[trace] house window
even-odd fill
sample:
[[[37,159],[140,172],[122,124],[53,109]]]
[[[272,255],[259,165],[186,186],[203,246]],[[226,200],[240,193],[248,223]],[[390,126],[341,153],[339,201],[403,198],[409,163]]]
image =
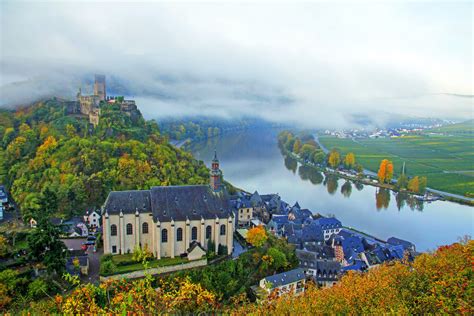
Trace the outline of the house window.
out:
[[[161,235],[162,242],[164,243],[168,241],[168,234],[167,229],[163,229]]]
[[[177,230],[176,239],[178,241],[182,241],[183,239],[183,232],[182,228],[178,228]]]
[[[210,225],[206,227],[206,239],[210,239],[212,234],[212,228]]]
[[[222,224],[220,227],[220,235],[222,236],[226,234],[226,228],[225,224]]]
[[[128,223],[126,226],[126,234],[128,235],[132,235],[133,233],[133,227],[131,223]]]
[[[197,227],[193,227],[191,233],[191,239],[193,240],[197,240]]]
[[[149,226],[148,228],[148,222],[147,224],[146,222],[142,224],[142,233],[144,234],[148,234],[149,230],[148,231]]]
[[[250,219],[250,215],[247,215],[247,219]]]
[[[114,223],[113,226],[112,224],[110,228],[111,234],[111,236],[117,236],[117,227]]]
[[[116,253],[117,251],[117,246],[112,246],[112,253]]]

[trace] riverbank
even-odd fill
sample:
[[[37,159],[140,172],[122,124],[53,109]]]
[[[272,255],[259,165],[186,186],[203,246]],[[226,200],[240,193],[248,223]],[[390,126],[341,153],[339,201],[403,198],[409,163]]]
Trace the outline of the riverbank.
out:
[[[428,135],[405,136],[401,137],[372,139],[368,138],[339,138],[334,136],[318,134],[315,139],[322,149],[324,147],[328,149],[337,148],[341,154],[354,153],[359,163],[372,172],[377,172],[381,159],[387,159],[393,162],[394,168],[394,179],[399,176],[403,164],[411,177],[417,175],[426,177],[431,192],[452,198],[474,202],[472,188],[472,176],[474,161],[470,154],[474,148],[466,137],[447,137]]]
[[[364,172],[365,176],[364,178],[359,175],[355,175],[351,174],[347,171],[336,170],[326,167],[322,167],[312,163],[304,161],[305,160],[292,152],[280,147],[283,155],[287,155],[297,161],[302,165],[312,168],[327,175],[328,174],[336,176],[340,178],[360,183],[390,190],[394,192],[399,192],[408,194],[422,201],[430,202],[438,200],[445,200],[456,203],[470,206],[474,206],[474,199],[460,196],[446,192],[444,192],[427,188],[427,192],[431,192],[431,197],[425,200],[425,196],[415,194],[406,190],[398,190],[395,185],[379,183],[376,179]]]

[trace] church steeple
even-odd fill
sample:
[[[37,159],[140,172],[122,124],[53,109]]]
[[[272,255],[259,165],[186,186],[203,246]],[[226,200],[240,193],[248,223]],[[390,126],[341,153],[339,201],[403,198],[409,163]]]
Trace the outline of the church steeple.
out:
[[[214,157],[211,164],[210,179],[210,185],[211,189],[215,192],[217,192],[221,190],[222,173],[219,167],[219,161],[217,157],[217,153],[215,149]]]

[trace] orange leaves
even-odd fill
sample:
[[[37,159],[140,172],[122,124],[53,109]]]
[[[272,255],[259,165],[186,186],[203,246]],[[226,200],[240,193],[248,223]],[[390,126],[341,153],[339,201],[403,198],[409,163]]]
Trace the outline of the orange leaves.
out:
[[[347,166],[345,167],[352,168],[355,164],[355,157],[354,153],[351,152],[347,154],[345,158],[344,163]]]
[[[41,155],[46,152],[50,149],[52,149],[56,148],[58,144],[54,136],[48,136],[43,143],[43,144],[38,147],[37,151],[37,155]]]
[[[260,226],[254,227],[248,230],[246,238],[246,241],[254,246],[258,248],[263,246],[267,240],[268,238],[265,228],[261,225]]]
[[[378,173],[378,178],[380,183],[389,183],[391,180],[393,176],[393,164],[390,160],[385,159],[381,161],[381,162]]]
[[[473,276],[474,241],[468,241],[441,247],[433,254],[428,253],[420,255],[411,264],[399,262],[381,265],[365,273],[350,272],[343,276],[339,283],[330,288],[318,288],[312,283],[308,283],[304,294],[300,296],[285,295],[268,300],[258,305],[243,306],[237,309],[230,309],[230,313],[237,315],[249,314],[278,315],[365,314],[373,315],[386,314],[453,314],[474,315],[473,296],[474,289]]]

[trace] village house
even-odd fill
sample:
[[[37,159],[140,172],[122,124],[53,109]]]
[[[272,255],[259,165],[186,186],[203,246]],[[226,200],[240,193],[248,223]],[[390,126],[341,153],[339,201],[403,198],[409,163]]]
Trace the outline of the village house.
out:
[[[239,227],[249,226],[251,221],[253,218],[253,207],[249,199],[245,198],[240,198],[236,200],[235,204],[237,215],[237,223]]]
[[[304,269],[305,273],[308,277],[312,278],[315,283],[322,287],[329,287],[333,286],[337,282],[341,272],[341,263],[334,260],[334,257],[330,258],[322,258],[316,253],[308,251],[297,250],[296,252],[299,262],[299,267]]]
[[[317,218],[316,222],[319,226],[320,225],[324,233],[324,239],[328,241],[332,234],[338,234],[342,228],[342,226],[341,222],[337,219],[333,217],[322,217],[318,219]]]
[[[84,222],[92,229],[100,228],[101,224],[101,219],[100,221],[101,216],[100,215],[97,211],[93,210],[91,211],[87,210],[84,216]]]
[[[209,244],[214,244],[216,253],[223,252],[230,255],[233,249],[234,213],[226,191],[222,184],[222,174],[219,168],[219,162],[215,154],[212,164],[210,175],[210,185],[169,186],[153,187],[149,190],[123,191],[110,192],[102,210],[104,254],[123,254],[132,252],[135,246],[147,247],[157,259],[164,257],[189,256],[197,247],[207,251]]]
[[[266,277],[260,280],[259,284],[259,288],[264,290],[269,294],[274,291],[278,291],[279,296],[283,294],[288,293],[293,291],[293,294],[298,295],[304,293],[304,289],[306,280],[305,272],[302,268],[298,268],[292,270],[277,274]]]
[[[70,249],[67,254],[66,261],[66,271],[73,275],[85,275],[85,276],[89,274],[89,259],[87,254],[82,250],[74,250]]]

